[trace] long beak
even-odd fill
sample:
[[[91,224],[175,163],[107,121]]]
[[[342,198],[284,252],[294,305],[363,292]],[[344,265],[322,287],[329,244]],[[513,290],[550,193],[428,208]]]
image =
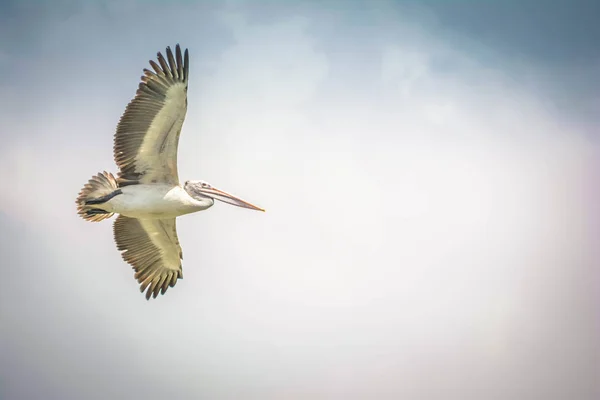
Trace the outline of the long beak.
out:
[[[203,194],[212,198],[235,206],[261,211],[266,211],[261,208],[251,204],[235,196],[216,188],[213,187],[209,188],[202,188],[198,190]]]

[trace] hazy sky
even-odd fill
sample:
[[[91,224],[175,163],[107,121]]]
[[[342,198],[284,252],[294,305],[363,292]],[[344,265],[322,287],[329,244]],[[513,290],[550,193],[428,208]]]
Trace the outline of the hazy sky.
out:
[[[597,1],[475,2],[471,1],[175,2],[65,1],[4,1],[0,6],[0,167],[6,183],[0,193],[0,272],[0,399],[321,399],[594,400],[600,398],[600,274],[598,270],[600,137],[600,32]],[[181,179],[204,179],[268,210],[263,214],[218,203],[208,211],[177,219],[184,256],[184,279],[157,300],[146,301],[112,239],[112,221],[92,224],[77,217],[74,201],[82,185],[99,170],[113,170],[112,142],[115,126],[150,58],[177,42],[190,50],[189,110],[180,141],[179,172]]]

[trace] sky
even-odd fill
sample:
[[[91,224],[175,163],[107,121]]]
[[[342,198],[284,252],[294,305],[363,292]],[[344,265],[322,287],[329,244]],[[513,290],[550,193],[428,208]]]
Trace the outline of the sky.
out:
[[[600,28],[594,18],[600,6],[592,1],[473,2],[469,1],[173,2],[48,0],[0,3],[0,170],[7,181],[0,193],[0,272],[0,399],[7,399],[373,399],[565,399],[592,400],[600,397],[600,273],[598,269],[600,136]],[[179,178],[201,179],[267,209],[265,214],[222,204],[177,220],[185,278],[161,297],[147,302],[112,239],[112,221],[91,224],[76,216],[75,196],[88,179],[102,169],[117,173],[111,150],[115,126],[150,58],[177,42],[190,51],[189,106],[179,145]]]

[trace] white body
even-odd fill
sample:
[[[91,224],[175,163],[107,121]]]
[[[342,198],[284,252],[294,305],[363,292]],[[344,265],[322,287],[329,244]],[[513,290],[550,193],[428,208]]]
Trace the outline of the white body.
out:
[[[137,185],[126,186],[120,189],[123,193],[114,197],[109,201],[98,207],[107,211],[120,214],[131,218],[152,219],[159,219],[172,218],[191,213],[207,209],[213,205],[214,201],[209,198],[198,200],[193,198],[179,185],[175,186],[166,184],[141,184]]]

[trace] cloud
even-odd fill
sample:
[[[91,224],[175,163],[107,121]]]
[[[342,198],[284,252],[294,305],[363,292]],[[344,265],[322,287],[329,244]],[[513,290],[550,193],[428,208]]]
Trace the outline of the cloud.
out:
[[[2,398],[161,398],[368,398],[596,398],[599,391],[594,372],[598,367],[596,308],[597,292],[593,231],[594,177],[599,143],[591,133],[597,122],[561,109],[531,72],[550,70],[543,65],[520,63],[470,44],[458,45],[427,13],[388,5],[342,10],[329,3],[328,7],[179,4],[170,7],[129,2],[121,10],[116,4],[90,5],[61,22],[52,20],[34,35],[35,50],[25,55],[5,53],[28,60],[25,77],[2,81],[3,122],[0,166],[11,186],[0,193],[4,287],[0,295]],[[181,179],[204,179],[267,209],[265,214],[220,205],[177,221],[184,254],[184,279],[159,300],[146,302],[113,244],[111,223],[89,224],[76,217],[74,200],[80,187],[98,170],[114,170],[111,151],[114,127],[149,57],[178,41],[192,53],[189,109],[180,144],[179,166]]]

